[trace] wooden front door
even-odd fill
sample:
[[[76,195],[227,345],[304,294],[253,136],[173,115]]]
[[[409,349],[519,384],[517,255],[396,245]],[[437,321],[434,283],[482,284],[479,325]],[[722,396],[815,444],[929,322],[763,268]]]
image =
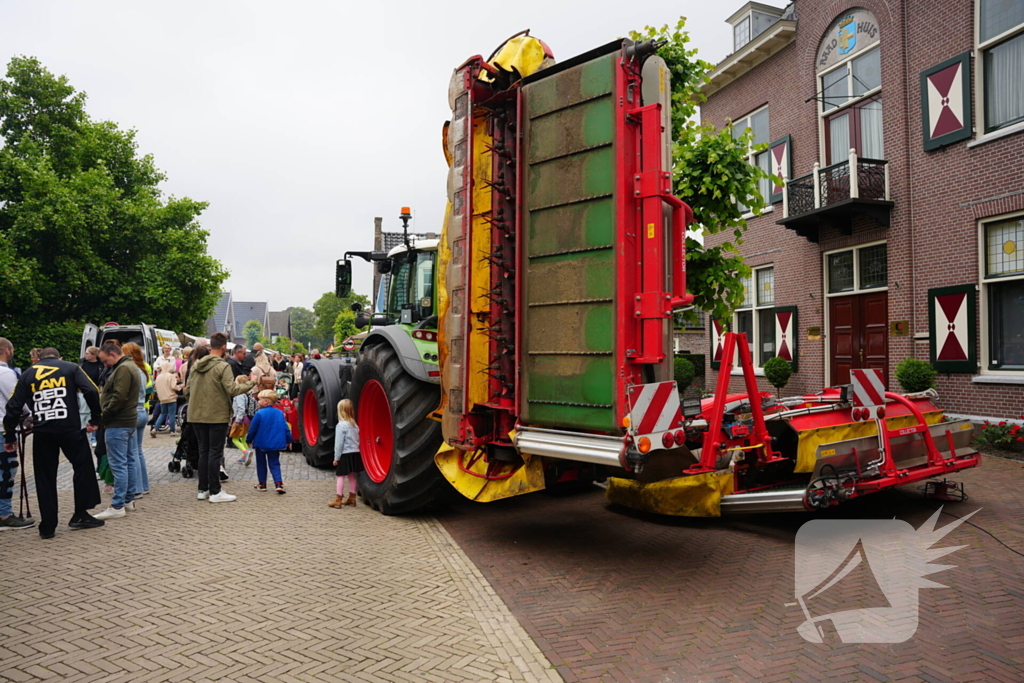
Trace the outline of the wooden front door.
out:
[[[831,385],[850,384],[850,369],[877,368],[882,370],[886,387],[889,387],[888,369],[888,326],[887,293],[881,292],[831,298],[830,305],[831,340],[830,344],[831,366]]]

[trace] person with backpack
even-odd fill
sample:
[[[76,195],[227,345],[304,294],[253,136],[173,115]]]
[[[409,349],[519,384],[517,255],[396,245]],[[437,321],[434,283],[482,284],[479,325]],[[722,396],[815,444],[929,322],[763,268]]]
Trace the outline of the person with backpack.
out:
[[[228,436],[233,445],[242,451],[235,463],[242,464],[248,467],[252,461],[252,453],[246,446],[246,438],[250,424],[259,407],[256,398],[249,393],[244,393],[234,397],[232,403],[233,414],[229,428]],[[241,375],[235,378],[235,383],[242,384],[249,382],[247,376]]]
[[[227,341],[227,336],[219,332],[212,335],[210,341],[210,354],[196,362],[189,370],[189,378],[185,386],[185,392],[189,402],[188,419],[195,429],[199,441],[200,455],[198,474],[199,488],[197,499],[217,503],[236,501],[237,497],[222,490],[220,480],[220,467],[232,412],[232,397],[247,393],[255,384],[251,381],[234,383],[232,370],[225,360]]]
[[[258,396],[259,409],[250,424],[246,440],[255,450],[258,482],[254,487],[257,491],[267,492],[267,474],[268,466],[275,483],[275,489],[278,494],[285,494],[279,459],[281,449],[285,451],[292,442],[292,436],[283,412],[275,407],[278,397],[274,390],[262,390]]]

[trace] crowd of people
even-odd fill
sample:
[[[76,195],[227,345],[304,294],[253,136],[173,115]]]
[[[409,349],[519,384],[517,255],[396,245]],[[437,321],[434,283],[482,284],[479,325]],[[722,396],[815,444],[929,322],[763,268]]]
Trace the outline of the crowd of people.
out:
[[[13,515],[12,500],[18,463],[18,439],[21,432],[33,434],[33,465],[40,516],[39,533],[44,540],[55,536],[58,511],[56,483],[61,451],[73,467],[74,511],[68,525],[73,529],[94,529],[137,510],[138,499],[150,493],[144,443],[147,426],[152,439],[162,430],[176,436],[182,405],[187,406],[187,421],[198,442],[198,499],[220,504],[238,499],[223,488],[225,446],[233,441],[243,450],[239,460],[247,466],[255,459],[257,470],[256,491],[268,491],[268,474],[277,494],[285,493],[279,454],[292,444],[292,432],[283,412],[275,407],[282,392],[296,397],[306,359],[302,353],[288,357],[255,344],[251,352],[238,344],[229,353],[227,336],[216,332],[207,343],[179,350],[165,344],[151,367],[138,343],[107,340],[99,347],[89,347],[78,364],[63,360],[52,346],[30,350],[31,365],[22,372],[11,366],[14,350],[10,341],[0,337],[0,418],[5,446],[0,454],[0,530],[32,527],[36,522]],[[330,506],[355,505],[356,489],[355,474],[362,469],[358,433],[350,400],[337,405],[339,424],[335,460],[338,493]],[[99,480],[110,497],[108,506],[94,515],[92,511],[102,503]],[[289,388],[279,385],[281,372],[294,378]],[[315,349],[310,358],[321,357]]]

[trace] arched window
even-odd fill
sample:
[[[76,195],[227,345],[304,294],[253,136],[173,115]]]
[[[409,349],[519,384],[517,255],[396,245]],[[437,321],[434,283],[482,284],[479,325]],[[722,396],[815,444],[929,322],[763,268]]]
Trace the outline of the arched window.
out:
[[[823,119],[826,165],[845,161],[851,148],[855,149],[860,157],[871,159],[884,159],[881,83],[881,66],[878,24],[873,14],[863,9],[852,9],[841,15],[827,31],[819,47],[817,62],[820,110]]]

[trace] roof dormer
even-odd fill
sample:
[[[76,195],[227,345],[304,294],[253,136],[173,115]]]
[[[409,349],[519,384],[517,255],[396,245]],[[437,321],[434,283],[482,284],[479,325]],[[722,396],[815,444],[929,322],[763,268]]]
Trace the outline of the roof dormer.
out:
[[[727,23],[731,24],[733,28],[733,52],[738,51],[783,17],[784,12],[783,8],[778,8],[756,2],[749,2],[727,19]]]

